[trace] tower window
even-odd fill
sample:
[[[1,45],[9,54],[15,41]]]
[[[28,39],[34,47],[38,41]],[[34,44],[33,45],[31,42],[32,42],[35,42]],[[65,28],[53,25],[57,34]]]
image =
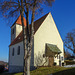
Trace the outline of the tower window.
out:
[[[17,56],[18,55],[20,55],[20,46],[18,46]]]
[[[12,56],[14,56],[14,47],[12,51]]]
[[[12,34],[14,34],[14,27],[12,30]]]

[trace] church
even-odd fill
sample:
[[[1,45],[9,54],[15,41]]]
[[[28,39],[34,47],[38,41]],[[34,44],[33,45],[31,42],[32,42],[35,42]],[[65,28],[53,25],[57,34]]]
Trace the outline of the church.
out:
[[[45,15],[34,22],[34,43],[31,55],[31,62],[30,64],[31,68],[39,66],[53,66],[55,64],[57,66],[62,66],[62,63],[64,63],[64,55],[63,42],[58,30],[51,14],[52,13],[49,13]],[[9,72],[19,72],[23,71],[24,52],[23,47],[23,35],[21,19],[21,15],[20,15],[11,27],[11,44],[9,46]],[[26,19],[24,18],[23,17],[24,21],[24,25],[26,26]]]

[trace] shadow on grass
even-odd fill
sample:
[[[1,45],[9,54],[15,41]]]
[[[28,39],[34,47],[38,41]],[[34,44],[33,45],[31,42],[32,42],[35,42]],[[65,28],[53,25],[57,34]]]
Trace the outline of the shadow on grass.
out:
[[[23,75],[22,73],[18,74],[20,73],[16,74],[18,73],[0,73],[0,75]]]
[[[75,75],[75,68],[71,68],[73,69],[69,69],[62,71],[57,72],[52,74],[53,75]]]

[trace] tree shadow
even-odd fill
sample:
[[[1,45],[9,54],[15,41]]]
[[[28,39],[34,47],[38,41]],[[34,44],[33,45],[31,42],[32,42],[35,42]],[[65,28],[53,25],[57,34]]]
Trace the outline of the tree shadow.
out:
[[[73,69],[70,69],[62,71],[57,72],[52,74],[53,75],[75,75],[75,68],[71,68]]]

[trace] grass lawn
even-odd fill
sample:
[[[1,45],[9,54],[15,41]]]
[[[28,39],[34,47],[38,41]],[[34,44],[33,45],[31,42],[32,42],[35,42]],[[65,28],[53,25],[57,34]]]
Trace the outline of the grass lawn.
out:
[[[58,67],[41,67],[33,71],[31,71],[31,75],[51,75],[49,74],[58,75],[75,75],[75,68],[70,68]],[[10,74],[3,73],[5,74],[0,74],[1,75],[22,75],[24,73],[20,73]]]

